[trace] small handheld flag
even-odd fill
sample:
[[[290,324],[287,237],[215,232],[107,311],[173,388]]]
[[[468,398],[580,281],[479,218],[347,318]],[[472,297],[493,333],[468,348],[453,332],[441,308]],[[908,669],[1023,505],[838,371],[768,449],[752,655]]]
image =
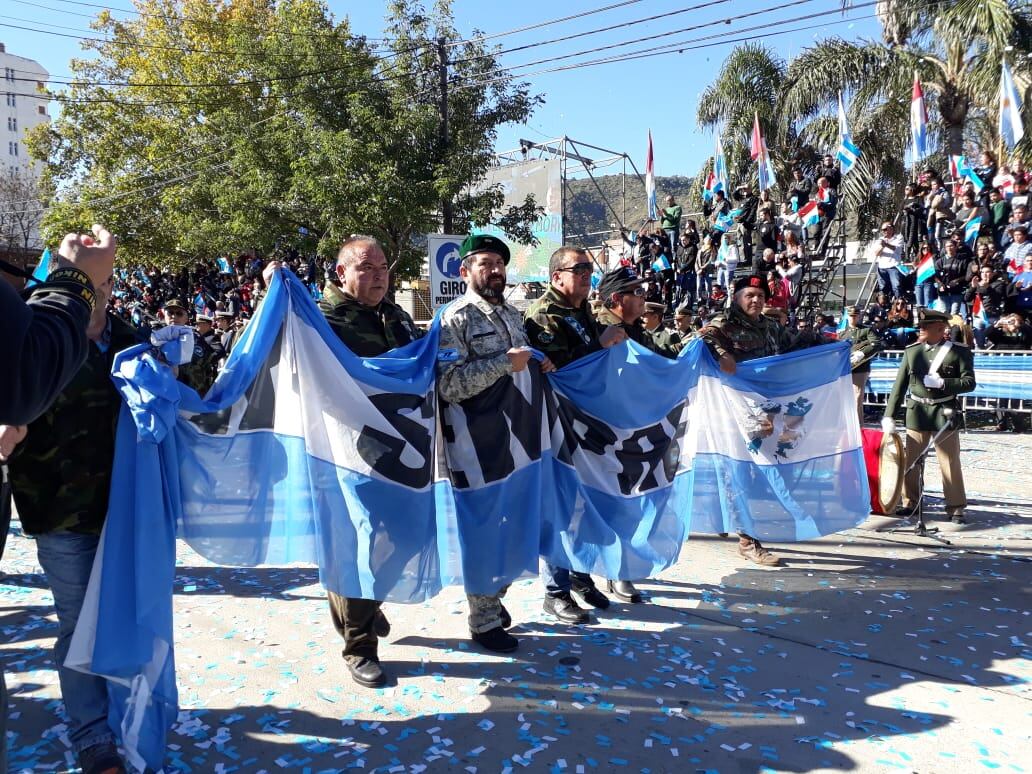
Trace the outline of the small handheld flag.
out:
[[[852,142],[848,127],[846,116],[840,91],[838,101],[839,147],[837,153],[837,158],[840,163],[842,174],[847,174],[861,157],[861,150]]]
[[[29,281],[39,284],[45,282],[49,274],[49,268],[51,261],[51,254],[49,248],[45,248],[41,255]]]
[[[1021,100],[1005,59],[1002,64],[999,117],[999,134],[1004,143],[1008,148],[1012,148],[1023,138],[1024,130],[1021,114]]]
[[[967,222],[965,226],[965,242],[972,246],[977,239],[981,229],[982,218],[979,216]]]
[[[798,210],[798,214],[802,221],[802,226],[807,227],[817,225],[820,219],[820,215],[817,202],[812,200]]]
[[[927,114],[925,106],[923,93],[918,75],[915,70],[912,92],[911,115],[911,126],[912,142],[915,159],[920,159],[927,155]]]
[[[969,165],[964,155],[950,156],[951,170],[956,181],[970,181],[976,194],[980,194],[984,187],[984,183]]]
[[[652,220],[658,220],[654,171],[653,142],[652,144],[651,130],[648,131],[648,145],[646,161],[645,186],[647,198],[648,218]]]
[[[234,274],[233,270],[228,261],[225,257],[219,257],[217,260],[217,266],[220,274]]]
[[[918,264],[917,269],[916,282],[920,284],[930,280],[935,276],[935,268],[933,256],[928,252]]]
[[[659,272],[673,268],[665,254],[660,253],[654,261],[652,262],[651,267],[654,271]]]
[[[989,323],[989,319],[982,302],[981,296],[976,293],[972,307],[972,320],[973,324],[978,324],[982,327],[988,327]]]

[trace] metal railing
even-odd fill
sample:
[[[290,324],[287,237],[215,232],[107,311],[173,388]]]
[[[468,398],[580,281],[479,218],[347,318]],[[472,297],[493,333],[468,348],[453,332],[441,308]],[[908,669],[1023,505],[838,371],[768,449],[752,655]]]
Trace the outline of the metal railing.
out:
[[[975,392],[960,396],[962,411],[990,412],[1003,411],[1028,414],[1032,415],[1032,399],[1003,394],[992,395],[991,392],[1004,393],[1017,391],[1016,387],[1032,385],[1032,350],[979,350],[974,353],[976,380],[979,384]],[[864,398],[864,406],[881,407],[886,405],[890,389],[872,391],[872,383],[869,379]],[[987,360],[1005,358],[1014,358],[1016,367],[1008,371],[979,367],[979,360],[985,365]],[[889,350],[880,354],[875,362],[889,362],[897,367],[903,356],[903,350]],[[1028,374],[1024,375],[1022,365],[1027,360]],[[884,380],[879,380],[880,386],[885,384]]]

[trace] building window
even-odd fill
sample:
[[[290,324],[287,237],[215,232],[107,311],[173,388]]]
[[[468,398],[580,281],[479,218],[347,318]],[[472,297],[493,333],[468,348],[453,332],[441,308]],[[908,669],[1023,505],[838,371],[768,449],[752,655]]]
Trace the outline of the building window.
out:
[[[8,117],[7,122],[9,131],[17,132],[17,119],[13,117]]]
[[[19,155],[18,148],[18,142],[9,142],[9,154],[16,157]]]
[[[5,80],[10,81],[15,81],[15,72],[13,68],[5,68]]]
[[[7,96],[7,105],[12,107],[16,106],[16,101],[14,93],[8,92],[6,96]]]
[[[42,105],[38,105],[37,110],[38,114],[43,115],[47,115],[46,110],[46,106],[41,104]]]

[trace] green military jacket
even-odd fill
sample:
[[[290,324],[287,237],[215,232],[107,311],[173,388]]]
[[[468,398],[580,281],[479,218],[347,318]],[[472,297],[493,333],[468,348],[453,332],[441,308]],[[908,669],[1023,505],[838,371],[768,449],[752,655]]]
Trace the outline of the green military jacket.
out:
[[[526,311],[524,325],[531,346],[545,353],[557,369],[600,349],[599,336],[602,330],[590,311],[586,300],[577,308],[569,306],[558,291],[550,286],[543,296],[535,301]]]
[[[920,342],[906,348],[891,392],[886,405],[885,417],[893,417],[906,398],[906,427],[913,430],[936,431],[944,426],[946,419],[943,409],[949,408],[959,412],[960,406],[956,396],[973,391],[976,385],[972,353],[966,346],[954,343],[940,365],[938,375],[944,379],[943,388],[928,388],[922,383],[943,343],[930,347]],[[941,402],[929,405],[914,400],[907,395]]]
[[[653,331],[646,330],[647,334],[652,337],[657,351],[665,354],[669,357],[676,357],[676,354],[680,352],[684,345],[679,333],[668,328],[661,326]]]
[[[98,535],[106,517],[115,446],[115,433],[121,402],[110,376],[114,354],[143,341],[137,330],[116,316],[108,314],[109,328],[104,340],[104,350],[91,340],[86,360],[75,376],[44,414],[28,425],[26,438],[16,449],[9,463],[9,472],[14,501],[25,533],[34,535],[63,530]]]
[[[748,317],[737,304],[733,304],[730,308],[710,321],[699,333],[716,358],[729,354],[737,362],[771,356],[808,346],[811,342],[787,330],[776,321],[762,314],[756,321]]]
[[[667,342],[658,342],[654,336],[646,330],[640,319],[635,320],[632,324],[625,323],[613,312],[603,307],[597,317],[598,323],[603,326],[614,325],[621,327],[630,339],[652,351],[672,359],[678,355],[679,347],[675,349]]]
[[[869,328],[852,326],[839,333],[838,337],[840,341],[848,341],[852,342],[851,353],[861,352],[863,359],[856,365],[852,367],[852,371],[868,373],[871,369],[871,362],[877,354],[886,348],[881,338]]]
[[[327,284],[324,297],[319,303],[319,307],[336,335],[352,352],[361,357],[376,357],[390,350],[407,344],[424,336],[425,332],[416,325],[409,314],[385,298],[375,307],[367,306],[332,284]]]

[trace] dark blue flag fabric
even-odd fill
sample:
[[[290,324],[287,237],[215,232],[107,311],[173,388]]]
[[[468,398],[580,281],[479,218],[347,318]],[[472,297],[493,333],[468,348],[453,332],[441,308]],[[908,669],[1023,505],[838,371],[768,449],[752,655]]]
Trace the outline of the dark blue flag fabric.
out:
[[[235,566],[315,564],[325,588],[345,596],[413,603],[428,599],[447,585],[462,585],[469,594],[491,594],[519,577],[536,574],[541,559],[615,580],[647,578],[676,562],[690,532],[746,531],[762,539],[803,540],[857,525],[867,514],[866,479],[848,369],[848,346],[841,344],[742,365],[732,379],[722,375],[701,341],[690,342],[675,361],[660,357],[630,342],[588,356],[545,378],[535,362],[458,405],[438,401],[435,381],[439,328],[435,321],[426,337],[377,358],[356,357],[335,336],[299,279],[282,271],[208,394],[202,397],[182,384],[145,344],[117,355],[112,375],[125,401],[119,426],[109,515],[67,664],[108,678],[112,699],[111,723],[137,768],[161,769],[167,728],[176,715],[172,595],[177,535],[211,562]]]

